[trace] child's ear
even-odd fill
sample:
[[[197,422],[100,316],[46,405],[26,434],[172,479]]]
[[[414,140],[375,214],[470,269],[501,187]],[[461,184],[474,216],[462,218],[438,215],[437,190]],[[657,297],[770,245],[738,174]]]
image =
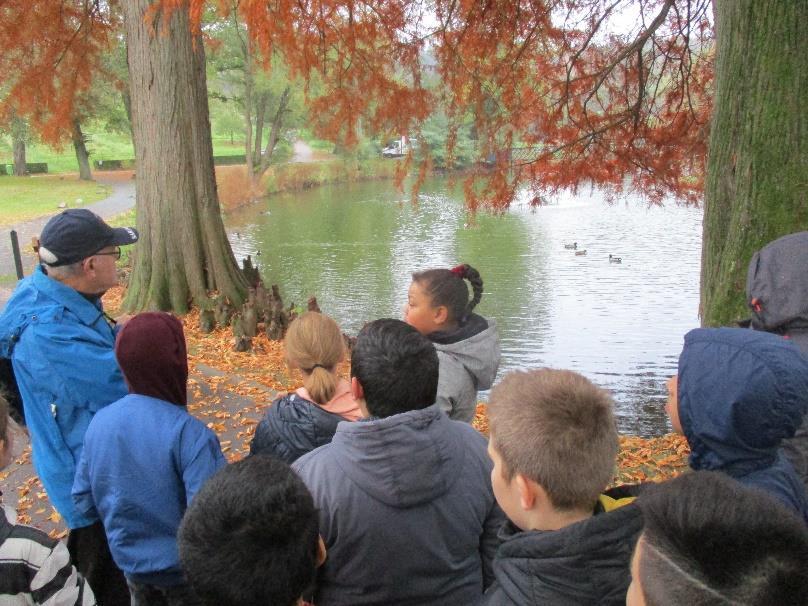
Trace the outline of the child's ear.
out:
[[[361,413],[363,417],[369,417],[370,415],[365,402],[363,386],[356,377],[351,377],[351,395],[358,405]]]
[[[364,400],[364,392],[363,387],[359,381],[356,377],[351,377],[351,393],[352,397],[356,400]]]
[[[520,499],[520,504],[523,510],[528,511],[533,510],[537,504],[545,495],[543,490],[536,482],[525,477],[524,475],[517,473],[514,478]]]
[[[433,308],[433,319],[436,324],[441,325],[447,322],[449,314],[447,306],[441,305]]]
[[[321,535],[318,535],[318,543],[316,563],[316,567],[318,568],[324,564],[326,560],[327,556],[327,550]]]

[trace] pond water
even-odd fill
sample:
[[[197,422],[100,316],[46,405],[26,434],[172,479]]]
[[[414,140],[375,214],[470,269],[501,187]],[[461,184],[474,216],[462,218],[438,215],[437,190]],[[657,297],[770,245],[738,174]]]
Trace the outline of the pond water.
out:
[[[463,205],[461,192],[442,178],[426,181],[415,206],[388,181],[322,187],[300,193],[276,196],[227,215],[225,221],[237,259],[251,254],[258,263],[266,284],[279,283],[285,303],[303,304],[314,293],[323,311],[334,317],[346,332],[354,335],[366,321],[382,317],[400,317],[413,270],[467,263],[479,269],[486,287],[478,312],[497,320],[503,347],[499,376],[511,369],[547,366],[577,370],[615,394],[619,428],[624,432],[648,436],[670,431],[663,407],[666,397],[665,379],[674,374],[686,331],[697,326],[702,210],[671,205],[652,207],[635,198],[609,205],[598,191],[579,191],[577,195],[565,194],[538,209],[518,204],[502,215],[480,213],[472,220]],[[563,245],[574,242],[588,253],[580,257]],[[609,263],[609,253],[623,258],[620,264]]]

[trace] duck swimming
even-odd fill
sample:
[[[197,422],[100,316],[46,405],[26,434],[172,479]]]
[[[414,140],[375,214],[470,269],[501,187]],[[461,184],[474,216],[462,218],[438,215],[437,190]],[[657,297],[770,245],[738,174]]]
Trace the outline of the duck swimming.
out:
[[[586,249],[582,250],[576,250],[575,255],[578,256],[583,256],[587,254],[587,253]]]
[[[611,254],[609,254],[609,262],[612,263],[622,263],[622,258],[620,257],[614,256]]]
[[[564,248],[567,249],[577,249],[577,242],[575,242],[571,244],[564,244]]]

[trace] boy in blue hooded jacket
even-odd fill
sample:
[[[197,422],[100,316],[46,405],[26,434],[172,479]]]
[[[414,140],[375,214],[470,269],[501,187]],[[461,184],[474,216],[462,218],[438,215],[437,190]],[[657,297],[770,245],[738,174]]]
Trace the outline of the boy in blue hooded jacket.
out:
[[[187,586],[180,566],[176,535],[185,510],[201,487],[217,470],[226,465],[217,437],[203,422],[190,415],[186,410],[188,369],[185,341],[181,322],[169,313],[147,312],[135,316],[121,329],[116,342],[115,353],[130,391],[128,395],[102,409],[95,415],[88,428],[72,491],[76,507],[83,515],[98,516],[102,520],[113,558],[126,577],[131,597],[131,606],[189,606],[199,602]]]
[[[805,489],[781,448],[782,441],[793,436],[808,410],[808,362],[791,342],[774,334],[733,328],[694,329],[685,336],[685,344],[679,359],[678,374],[669,381],[669,398],[666,408],[675,430],[685,435],[691,448],[690,467],[695,470],[713,470],[723,472],[744,484],[767,492],[796,512],[808,523],[808,500]]]

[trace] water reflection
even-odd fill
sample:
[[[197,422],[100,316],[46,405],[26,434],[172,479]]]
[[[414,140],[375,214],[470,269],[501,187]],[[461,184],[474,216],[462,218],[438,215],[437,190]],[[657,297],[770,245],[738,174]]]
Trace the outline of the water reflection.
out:
[[[598,192],[562,196],[555,205],[532,209],[518,205],[502,216],[481,215],[469,222],[460,195],[440,179],[426,182],[416,208],[389,183],[367,183],[325,187],[298,194],[274,196],[267,205],[259,204],[233,213],[225,219],[236,256],[255,255],[267,282],[280,284],[286,301],[302,302],[315,293],[323,310],[335,318],[347,332],[355,332],[368,320],[384,316],[400,317],[412,271],[466,262],[478,268],[486,284],[480,312],[498,319],[504,356],[499,375],[512,369],[548,366],[578,370],[616,394],[620,430],[649,436],[669,430],[662,407],[666,396],[664,380],[674,372],[684,333],[698,324],[697,314],[701,231],[701,210],[674,206],[648,208],[641,200],[607,206]],[[579,257],[562,244],[575,241],[588,254]],[[609,253],[622,257],[622,264],[609,263]]]

